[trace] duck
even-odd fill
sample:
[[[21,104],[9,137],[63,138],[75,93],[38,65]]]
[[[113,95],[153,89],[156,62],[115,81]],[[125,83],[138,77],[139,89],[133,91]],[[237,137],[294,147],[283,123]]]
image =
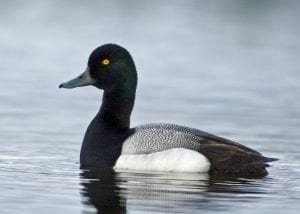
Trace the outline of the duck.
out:
[[[265,157],[262,154],[255,150],[228,139],[220,137],[198,129],[174,124],[164,123],[154,123],[141,125],[134,127],[130,127],[130,117],[134,106],[137,83],[137,70],[133,59],[130,53],[122,46],[115,44],[105,44],[93,50],[88,59],[86,70],[76,78],[58,85],[62,88],[70,89],[85,86],[93,86],[104,91],[102,97],[102,103],[99,111],[89,125],[85,133],[82,144],[80,154],[80,166],[84,169],[96,168],[97,169],[150,171],[169,172],[187,172],[208,173],[212,175],[233,175],[256,176],[264,176],[268,174],[266,168],[270,165],[267,163],[278,159]]]

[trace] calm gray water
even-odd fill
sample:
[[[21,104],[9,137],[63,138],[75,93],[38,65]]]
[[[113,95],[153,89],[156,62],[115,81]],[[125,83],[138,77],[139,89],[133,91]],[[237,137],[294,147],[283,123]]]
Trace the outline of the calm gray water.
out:
[[[300,1],[231,0],[223,1],[178,0],[166,1],[32,1],[8,1],[0,0],[0,70],[1,74],[0,95],[0,213],[96,213],[154,213],[297,213],[300,209],[300,133],[299,129],[300,121]],[[79,152],[83,135],[88,124],[99,108],[102,92],[92,87],[80,88],[72,90],[58,90],[58,84],[76,76],[84,70],[89,53],[96,47],[107,42],[117,43],[127,47],[135,59],[139,74],[139,81],[136,104],[132,118],[132,125],[154,122],[170,122],[197,128],[232,139],[260,151],[266,156],[280,158],[269,169],[269,175],[261,179],[238,178],[234,179],[214,178],[200,174],[121,172],[108,173],[83,171],[79,170]]]

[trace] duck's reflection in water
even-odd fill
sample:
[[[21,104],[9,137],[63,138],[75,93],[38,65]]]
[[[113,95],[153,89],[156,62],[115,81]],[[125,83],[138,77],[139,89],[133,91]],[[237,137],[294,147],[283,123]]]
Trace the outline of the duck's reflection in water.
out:
[[[83,170],[81,173],[81,180],[80,182],[83,187],[81,193],[84,197],[83,198],[83,204],[97,208],[98,213],[126,213],[126,206],[125,208],[126,203],[121,203],[121,198],[118,193],[121,189],[115,184],[116,174],[117,173],[112,170],[105,171],[101,170]]]
[[[99,213],[126,213],[126,211],[153,212],[170,212],[172,213],[193,212],[201,210],[226,210],[223,203],[216,203],[222,195],[222,201],[233,199],[239,201],[236,197],[238,194],[242,201],[248,200],[245,196],[244,199],[241,194],[246,193],[245,195],[249,196],[249,193],[259,193],[259,189],[256,184],[253,185],[253,180],[246,179],[226,178],[211,178],[208,174],[192,173],[154,173],[122,172],[91,170],[86,170],[81,172],[81,180],[83,200],[83,204],[96,208]]]

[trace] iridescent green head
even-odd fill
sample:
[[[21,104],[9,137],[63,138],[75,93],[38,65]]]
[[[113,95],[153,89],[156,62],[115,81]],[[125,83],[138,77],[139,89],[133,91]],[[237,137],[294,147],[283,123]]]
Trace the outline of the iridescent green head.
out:
[[[133,60],[128,51],[124,48],[118,45],[112,44],[106,44],[95,49],[91,54],[88,60],[88,64],[86,70],[80,75],[76,78],[64,83],[63,83],[58,87],[63,88],[72,88],[90,85],[96,86],[98,88],[107,91],[120,88],[126,89],[131,89],[135,90],[137,82],[137,78],[136,69]]]

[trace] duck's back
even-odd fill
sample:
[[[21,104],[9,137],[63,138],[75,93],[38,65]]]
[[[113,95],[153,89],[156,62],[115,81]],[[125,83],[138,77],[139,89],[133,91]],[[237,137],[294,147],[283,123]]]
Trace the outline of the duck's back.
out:
[[[121,157],[131,157],[135,156],[134,161],[135,167],[143,161],[150,163],[154,162],[158,164],[151,167],[158,167],[164,166],[164,162],[169,163],[173,162],[178,165],[183,164],[183,171],[208,171],[213,174],[235,174],[258,175],[267,175],[266,168],[268,165],[265,163],[270,160],[264,157],[256,151],[235,142],[204,132],[200,130],[172,124],[149,124],[139,126],[133,129],[133,133],[124,141],[122,150]],[[147,171],[150,166],[145,166]],[[121,164],[120,161],[116,163]],[[127,162],[125,165],[128,166]],[[172,157],[170,161],[170,156]]]

